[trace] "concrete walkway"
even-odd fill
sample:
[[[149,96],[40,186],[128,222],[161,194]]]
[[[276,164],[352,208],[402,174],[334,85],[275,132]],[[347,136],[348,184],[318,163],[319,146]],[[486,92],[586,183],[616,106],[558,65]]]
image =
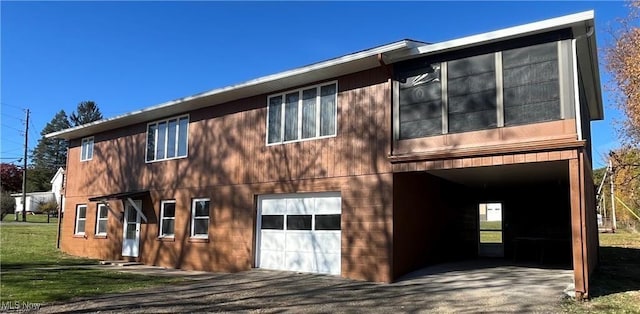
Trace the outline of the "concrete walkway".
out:
[[[493,261],[471,261],[439,265],[418,271],[393,284],[380,284],[350,280],[331,276],[264,270],[254,270],[231,274],[222,274],[161,269],[157,267],[141,266],[119,267],[119,271],[168,276],[182,276],[193,279],[179,284],[136,291],[75,300],[62,304],[46,305],[41,308],[42,313],[81,313],[92,312],[109,313],[132,312],[137,313],[238,312],[278,313],[282,312],[307,313],[361,312],[386,313],[454,312],[458,313],[501,312],[551,313],[559,311],[558,305],[564,297],[563,291],[572,284],[572,270],[545,269],[501,264]]]

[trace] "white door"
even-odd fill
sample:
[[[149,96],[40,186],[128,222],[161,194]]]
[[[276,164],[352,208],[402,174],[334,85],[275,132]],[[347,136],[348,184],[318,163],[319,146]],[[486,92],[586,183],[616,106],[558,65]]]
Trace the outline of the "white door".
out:
[[[125,201],[126,206],[125,207],[123,229],[122,256],[134,257],[138,257],[139,251],[140,229],[140,223],[141,217],[133,206],[127,201]],[[142,204],[141,200],[135,200],[136,205],[140,208],[142,208]]]
[[[340,275],[341,271],[341,198],[339,193],[311,193],[307,194],[267,195],[258,197],[257,246],[256,267],[261,268]]]

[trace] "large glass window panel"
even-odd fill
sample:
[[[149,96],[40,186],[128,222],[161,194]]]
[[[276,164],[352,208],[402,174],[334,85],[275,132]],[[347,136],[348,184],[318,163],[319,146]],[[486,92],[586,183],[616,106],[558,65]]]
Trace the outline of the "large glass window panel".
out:
[[[167,122],[162,122],[158,124],[157,134],[158,133],[157,139],[157,143],[155,153],[156,159],[164,159],[165,157],[166,141]]]
[[[399,67],[399,101],[400,139],[407,139],[416,138],[440,134],[442,133],[442,99],[441,72],[439,63],[423,63],[421,64],[413,64],[408,68]]]
[[[493,128],[497,127],[497,101],[495,67],[495,55],[493,53],[475,56],[449,61],[447,65],[447,71],[448,79],[447,86],[448,108],[448,122],[449,132],[463,132]]]
[[[321,89],[320,112],[320,136],[336,135],[336,109],[337,87],[335,83],[330,85],[322,86]]]
[[[282,96],[278,96],[276,97],[272,97],[269,99],[268,118],[268,143],[276,143],[282,141],[281,132],[282,102]]]
[[[561,119],[559,84],[559,76],[557,42],[552,42],[504,51],[502,55],[504,84],[504,108],[505,126],[509,126],[556,120]]]
[[[162,205],[161,212],[162,210],[161,217],[161,232],[160,236],[174,236],[175,214],[175,202],[171,201],[167,202],[168,201],[163,201],[161,205]]]
[[[178,149],[177,147],[178,152],[177,156],[182,157],[187,156],[188,134],[188,130],[189,118],[187,117],[183,117],[179,119],[179,124],[178,129],[179,127],[178,140]]]
[[[298,110],[299,92],[291,93],[285,96],[285,124],[284,141],[298,140]]]
[[[303,98],[302,103],[302,137],[303,139],[315,137],[317,132],[316,125],[316,102],[317,88],[303,90],[302,95]]]
[[[172,158],[176,156],[176,152],[177,144],[176,139],[177,141],[177,123],[178,123],[177,119],[168,120],[167,146],[167,158]]]

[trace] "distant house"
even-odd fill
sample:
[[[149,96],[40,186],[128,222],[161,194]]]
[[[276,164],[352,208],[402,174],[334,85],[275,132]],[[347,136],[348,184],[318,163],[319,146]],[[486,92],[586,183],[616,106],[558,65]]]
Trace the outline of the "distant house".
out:
[[[29,212],[36,213],[40,212],[39,207],[43,204],[54,201],[64,210],[64,200],[62,197],[62,192],[64,177],[64,169],[60,167],[51,180],[51,191],[35,192],[26,193],[26,211]],[[24,207],[22,203],[23,193],[15,193],[10,195],[15,198],[16,204],[16,208],[15,212],[22,212]]]
[[[106,259],[126,259],[167,267],[227,272],[262,268],[330,274],[387,283],[428,264],[490,256],[499,258],[557,262],[573,268],[576,297],[588,297],[590,275],[597,264],[598,238],[591,165],[591,121],[604,119],[593,16],[590,11],[438,43],[403,40],[283,72],[46,135],[69,140],[65,193],[67,214],[62,221],[61,249],[70,254]],[[498,204],[482,214],[479,204]],[[445,24],[423,28],[429,35]]]

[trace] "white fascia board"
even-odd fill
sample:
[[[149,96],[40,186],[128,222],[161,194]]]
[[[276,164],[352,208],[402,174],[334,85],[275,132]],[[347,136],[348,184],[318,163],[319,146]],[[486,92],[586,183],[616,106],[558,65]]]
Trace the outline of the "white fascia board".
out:
[[[69,140],[86,136],[100,132],[139,123],[150,121],[171,115],[177,114],[234,100],[257,95],[291,87],[293,82],[308,83],[305,79],[312,81],[332,78],[336,75],[342,75],[368,69],[379,65],[377,56],[400,50],[411,49],[426,44],[410,40],[402,40],[393,43],[336,58],[302,67],[255,79],[239,84],[216,89],[171,101],[154,106],[79,126],[51,133],[45,135],[46,138],[60,138]]]
[[[532,23],[480,34],[428,45],[420,46],[415,49],[416,54],[411,57],[416,57],[420,55],[424,55],[438,53],[486,44],[540,33],[582,25],[588,21],[593,20],[594,16],[594,10],[582,12]]]

